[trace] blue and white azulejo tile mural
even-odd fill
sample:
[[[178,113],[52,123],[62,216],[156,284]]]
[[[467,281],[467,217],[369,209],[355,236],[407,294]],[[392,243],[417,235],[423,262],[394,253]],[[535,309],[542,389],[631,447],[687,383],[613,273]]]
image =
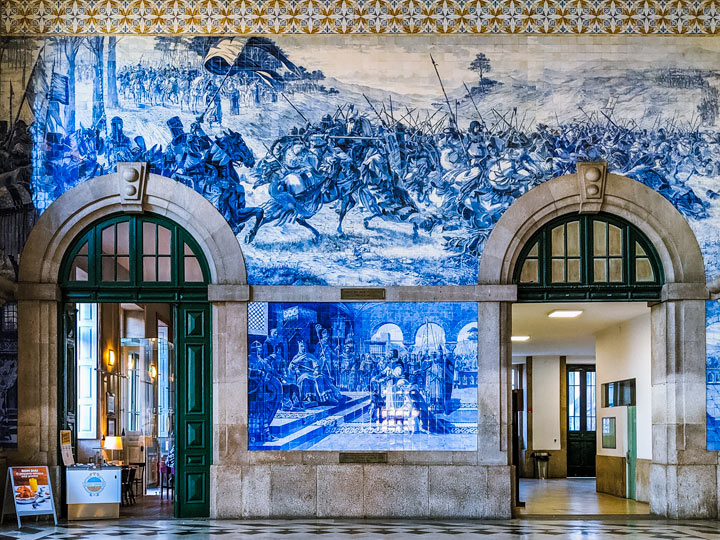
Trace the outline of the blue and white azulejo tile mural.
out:
[[[484,243],[504,211],[533,186],[575,170],[576,161],[608,161],[610,171],[634,178],[663,194],[688,220],[700,239],[711,274],[720,270],[720,185],[720,144],[717,58],[720,50],[717,40],[690,38],[654,45],[651,38],[616,37],[611,45],[560,37],[547,38],[442,36],[386,37],[301,36],[259,37],[72,36],[43,39],[4,37],[0,43],[0,134],[8,157],[0,167],[28,190],[39,213],[73,185],[114,169],[118,161],[148,161],[153,171],[188,185],[208,198],[228,220],[244,250],[251,285],[462,285],[475,283]]]
[[[707,450],[720,450],[720,301],[706,301],[707,339],[706,343],[707,351],[706,383],[707,417]]]
[[[251,285],[463,285],[475,283],[484,244],[505,210],[529,189],[552,178],[574,172],[577,161],[607,161],[610,172],[628,176],[661,193],[686,218],[700,242],[709,278],[720,274],[720,41],[700,38],[523,36],[393,36],[291,35],[266,37],[70,35],[47,37],[0,36],[0,272],[15,280],[22,247],[36,215],[73,186],[114,169],[119,161],[149,161],[151,170],[195,189],[213,203],[234,230],[244,252]],[[2,422],[15,423],[12,410]],[[8,354],[9,375],[16,360]]]
[[[250,450],[475,450],[477,446],[477,376],[477,306],[473,303],[250,303],[249,308],[248,430]]]

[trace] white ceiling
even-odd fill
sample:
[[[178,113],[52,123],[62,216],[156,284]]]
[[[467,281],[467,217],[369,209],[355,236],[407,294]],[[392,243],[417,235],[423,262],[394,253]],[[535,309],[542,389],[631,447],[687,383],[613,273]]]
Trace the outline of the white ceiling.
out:
[[[513,356],[567,355],[574,356],[595,357],[595,334],[609,327],[648,313],[649,309],[644,302],[589,302],[587,303],[558,303],[514,304],[512,314],[512,335],[530,335],[530,341],[513,343]],[[556,309],[580,309],[584,312],[575,319],[548,318],[547,314]]]

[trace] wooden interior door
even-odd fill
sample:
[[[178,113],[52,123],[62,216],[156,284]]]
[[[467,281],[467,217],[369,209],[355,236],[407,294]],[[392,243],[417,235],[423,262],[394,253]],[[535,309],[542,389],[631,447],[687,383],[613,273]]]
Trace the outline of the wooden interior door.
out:
[[[176,517],[209,517],[211,448],[212,440],[212,402],[210,305],[206,303],[178,304],[176,309],[177,363],[177,396],[175,476],[176,502],[175,511]]]
[[[567,367],[568,425],[567,450],[567,477],[594,477],[596,473],[595,461],[596,457],[596,392],[595,365],[576,365]]]

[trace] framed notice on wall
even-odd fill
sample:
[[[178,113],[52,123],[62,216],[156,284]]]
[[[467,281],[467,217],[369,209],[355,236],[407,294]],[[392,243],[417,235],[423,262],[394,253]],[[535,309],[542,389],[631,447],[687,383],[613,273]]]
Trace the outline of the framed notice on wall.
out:
[[[616,417],[603,417],[602,420],[602,448],[608,448],[612,449],[616,448]]]
[[[22,526],[20,517],[27,516],[52,515],[57,526],[57,517],[47,465],[36,467],[9,467],[6,481],[4,505],[0,523],[2,523],[5,513],[12,513],[14,506],[19,528]]]

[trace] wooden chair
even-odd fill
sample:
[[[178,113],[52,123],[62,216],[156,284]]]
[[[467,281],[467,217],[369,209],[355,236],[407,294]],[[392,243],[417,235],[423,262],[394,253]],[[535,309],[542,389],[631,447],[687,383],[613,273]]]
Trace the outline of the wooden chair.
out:
[[[135,480],[136,468],[134,467],[127,467],[122,469],[121,474],[121,502],[123,506],[134,505],[136,501],[133,490],[133,485]]]
[[[158,463],[158,471],[161,499],[164,498],[164,491],[167,490],[168,499],[174,499],[174,468],[167,466],[166,462],[163,460]]]
[[[141,496],[145,494],[144,484],[145,480],[145,462],[139,463],[132,463],[131,465],[137,468],[134,483],[134,488],[135,494]],[[139,494],[138,491],[138,486],[139,488]]]

